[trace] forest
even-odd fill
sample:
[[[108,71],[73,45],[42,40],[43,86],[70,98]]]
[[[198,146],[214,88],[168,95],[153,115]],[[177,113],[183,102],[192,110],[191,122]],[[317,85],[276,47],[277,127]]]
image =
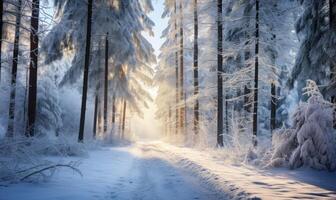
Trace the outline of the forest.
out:
[[[0,200],[79,199],[156,200],[167,199],[188,200],[253,199],[336,199],[336,0],[0,0]]]

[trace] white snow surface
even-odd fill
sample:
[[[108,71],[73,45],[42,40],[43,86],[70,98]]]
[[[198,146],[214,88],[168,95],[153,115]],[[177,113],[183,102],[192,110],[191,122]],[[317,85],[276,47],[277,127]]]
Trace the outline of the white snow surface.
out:
[[[336,173],[325,172],[308,169],[301,169],[293,171],[284,168],[273,170],[261,170],[247,165],[230,163],[222,157],[219,150],[198,150],[173,146],[163,142],[138,142],[132,145],[121,147],[107,147],[102,150],[91,152],[89,158],[81,158],[81,164],[79,168],[83,174],[83,178],[69,170],[60,170],[49,182],[31,183],[23,183],[8,185],[0,185],[0,200],[16,200],[20,199],[33,200],[68,200],[85,199],[152,200],[163,199],[186,200],[199,199],[203,200],[230,199],[247,199],[255,197],[262,199],[336,199]]]

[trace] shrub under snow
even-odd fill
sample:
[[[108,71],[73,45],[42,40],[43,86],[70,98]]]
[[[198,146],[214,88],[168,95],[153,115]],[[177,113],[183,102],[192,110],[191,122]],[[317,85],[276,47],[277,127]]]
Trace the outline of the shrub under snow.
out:
[[[51,177],[57,169],[67,168],[75,171],[81,174],[77,167],[81,163],[72,161],[64,161],[64,157],[71,156],[83,156],[87,155],[87,148],[91,148],[88,145],[77,143],[75,139],[62,136],[56,138],[45,136],[40,136],[28,138],[22,136],[18,136],[13,138],[6,138],[0,139],[0,184],[17,182],[26,180],[31,181],[37,181],[44,180]]]
[[[293,116],[292,128],[287,129],[282,129],[273,135],[273,147],[274,149],[272,153],[271,160],[268,166],[276,166],[289,165],[289,167],[293,169],[303,166],[308,166],[315,169],[322,170],[328,170],[332,171],[336,170],[336,150],[335,129],[333,129],[333,124],[334,106],[328,102],[324,100],[316,84],[312,81],[308,81],[305,94],[309,97],[306,103],[301,102]]]

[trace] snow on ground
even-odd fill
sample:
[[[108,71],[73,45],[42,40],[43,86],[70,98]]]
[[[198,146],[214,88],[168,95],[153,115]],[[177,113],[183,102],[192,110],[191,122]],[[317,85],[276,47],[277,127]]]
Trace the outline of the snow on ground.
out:
[[[291,170],[285,169],[263,170],[241,164],[242,165],[235,164],[228,162],[218,154],[220,150],[209,153],[209,151],[200,151],[187,148],[176,147],[168,144],[159,142],[147,145],[147,149],[158,150],[168,153],[171,162],[187,171],[192,173],[204,181],[206,184],[211,185],[218,190],[222,191],[227,194],[230,198],[256,198],[277,200],[284,199],[336,199],[336,172],[332,173],[307,169]]]
[[[34,200],[69,200],[84,199],[151,200],[164,199],[184,200],[201,199],[208,200],[258,197],[264,199],[291,199],[295,198],[308,199],[336,199],[336,173],[318,172],[307,169],[291,171],[286,169],[268,170],[259,170],[249,166],[226,163],[215,151],[210,153],[203,151],[177,147],[161,142],[139,142],[125,147],[112,147],[97,151],[91,152],[89,158],[82,158],[79,168],[83,173],[83,178],[69,170],[60,170],[49,182],[39,183],[23,183],[6,186],[0,186],[0,200],[15,200],[19,199]]]
[[[98,151],[91,152],[89,158],[82,159],[79,168],[83,172],[83,177],[69,170],[60,170],[49,182],[37,183],[25,183],[15,184],[8,186],[0,186],[0,200],[17,200],[21,199],[30,200],[79,200],[106,199],[129,200],[152,200],[165,199],[169,200],[173,197],[178,200],[207,199],[225,199],[223,194],[213,190],[204,185],[196,178],[180,169],[177,168],[165,160],[155,156],[152,152],[147,151],[144,144],[137,144],[127,147],[113,147]]]

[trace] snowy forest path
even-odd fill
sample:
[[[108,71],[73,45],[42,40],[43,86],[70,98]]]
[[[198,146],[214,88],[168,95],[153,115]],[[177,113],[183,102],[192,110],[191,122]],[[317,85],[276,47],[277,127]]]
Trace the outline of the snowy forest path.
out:
[[[19,199],[34,200],[72,200],[76,199],[87,200],[159,200],[169,200],[173,197],[177,200],[209,200],[226,199],[224,194],[210,188],[199,179],[184,170],[173,165],[160,149],[148,148],[146,143],[136,143],[132,145],[121,147],[107,147],[100,150],[90,152],[88,158],[79,158],[81,163],[78,168],[83,172],[83,177],[79,176],[71,170],[59,170],[50,181],[39,183],[22,183],[5,186],[0,186],[0,200],[15,200]],[[65,159],[61,158],[63,162],[74,161],[74,157]],[[60,158],[50,158],[58,160]],[[149,147],[152,147],[149,143]]]
[[[188,173],[178,168],[171,163],[168,162],[168,158],[165,157],[165,152],[163,152],[159,149],[147,148],[147,143],[137,143],[129,149],[131,154],[135,156],[129,171],[128,176],[119,179],[119,184],[115,184],[112,189],[111,199],[124,200],[170,200],[173,198],[179,200],[188,200],[205,199],[209,200],[226,199],[225,196],[218,191],[213,190],[206,185],[203,184],[202,181]]]
[[[241,164],[235,164],[224,155],[222,150],[209,149],[201,150],[175,146],[162,142],[154,141],[150,142],[137,142],[131,145],[119,147],[105,147],[100,150],[90,152],[87,158],[61,158],[63,163],[80,159],[81,163],[78,168],[83,172],[83,178],[70,170],[60,170],[49,182],[35,183],[22,183],[5,186],[0,186],[0,200],[15,200],[19,199],[34,200],[71,200],[75,199],[90,200],[169,200],[174,196],[174,200],[206,200],[245,199],[253,197],[264,199],[336,199],[336,173],[320,172],[307,169],[291,171],[287,169],[269,170],[262,170]],[[54,157],[56,160],[60,158]]]

